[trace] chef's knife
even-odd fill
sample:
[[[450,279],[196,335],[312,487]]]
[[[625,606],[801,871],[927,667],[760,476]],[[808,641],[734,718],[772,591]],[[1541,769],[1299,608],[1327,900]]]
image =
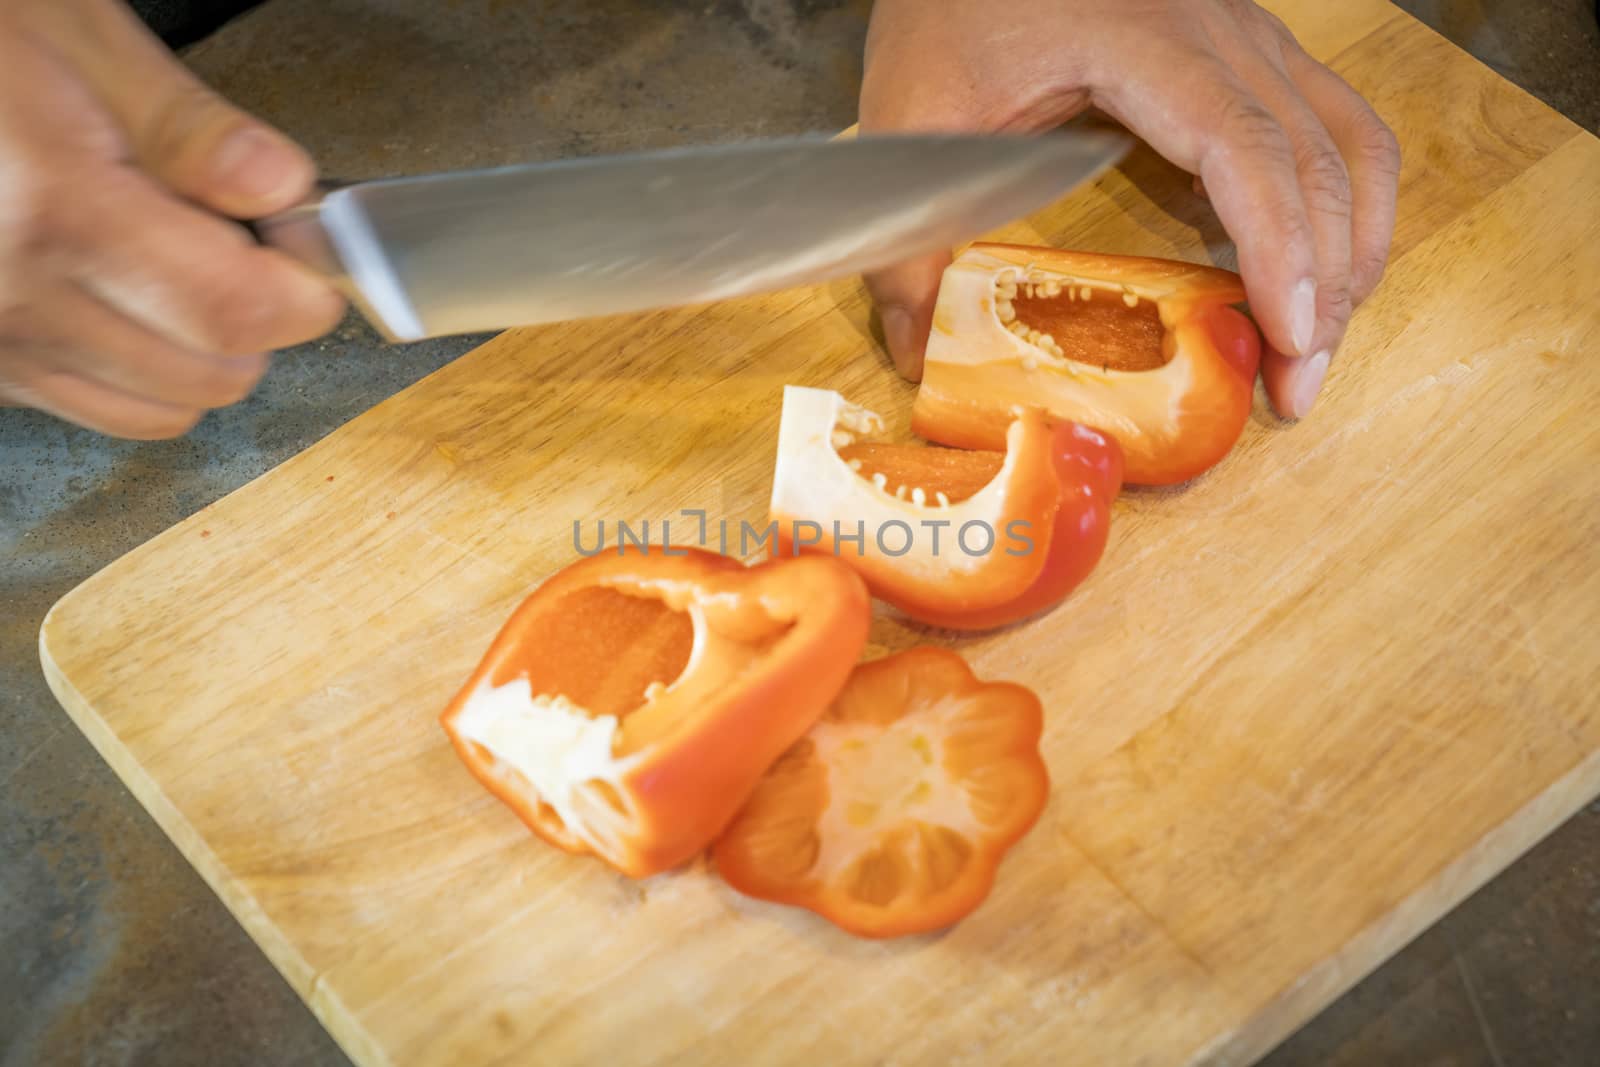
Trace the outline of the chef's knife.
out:
[[[331,186],[305,205],[254,224],[258,236],[337,281],[375,327],[391,340],[403,341],[712,301],[828,280],[962,243],[1047,204],[1112,165],[1131,142],[1112,130],[1070,130],[1038,137],[890,135],[847,139],[798,138],[589,158]]]

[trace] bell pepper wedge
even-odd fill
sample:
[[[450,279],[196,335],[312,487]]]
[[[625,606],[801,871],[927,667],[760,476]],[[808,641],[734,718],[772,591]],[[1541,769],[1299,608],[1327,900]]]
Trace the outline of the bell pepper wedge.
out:
[[[980,681],[958,654],[943,648],[918,647],[861,665],[817,724],[773,766],[711,852],[720,877],[745,895],[809,909],[859,937],[888,938],[945,929],[974,911],[989,894],[1004,854],[1032,828],[1048,799],[1049,777],[1038,749],[1043,724],[1039,698],[1021,685]]]
[[[846,681],[866,640],[871,604],[861,580],[845,566],[828,559],[774,560],[755,566],[699,549],[629,548],[582,559],[543,582],[512,614],[469,679],[441,716],[442,725],[467,769],[542,839],[572,853],[593,853],[625,875],[643,877],[672,868],[702,852],[731,819],[768,767],[812,725]]]
[[[918,621],[955,630],[992,629],[1039,613],[1062,601],[1097,565],[1108,540],[1111,504],[1121,487],[1122,462],[1117,443],[1097,430],[1048,417],[1036,408],[1017,408],[1002,438],[1003,453],[883,443],[884,424],[877,415],[828,390],[790,386],[785,389],[769,518],[776,524],[776,554],[787,556],[810,553],[837,557],[858,571],[874,595]]]
[[[1118,439],[1125,457],[1128,483],[1163,486],[1187,481],[1218,463],[1235,445],[1249,416],[1261,352],[1261,338],[1253,322],[1234,306],[1246,298],[1240,278],[1230,271],[1167,260],[1096,254],[1017,245],[977,243],[958,256],[942,277],[912,422],[913,431],[929,440],[965,448],[1000,448],[1017,404],[1038,404],[1056,416],[1098,428]]]

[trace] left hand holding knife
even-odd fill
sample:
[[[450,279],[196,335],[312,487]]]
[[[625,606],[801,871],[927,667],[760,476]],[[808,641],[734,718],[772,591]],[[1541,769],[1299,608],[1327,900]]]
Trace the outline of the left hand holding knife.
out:
[[[289,257],[254,243],[234,219],[259,217],[295,204],[311,189],[315,168],[306,153],[281,134],[230,105],[201,84],[118,0],[10,0],[0,7],[0,158],[5,161],[7,193],[0,215],[0,403],[33,407],[107,434],[138,440],[182,435],[209,410],[246,396],[267,367],[268,351],[318,337],[338,324],[345,302],[334,288]]]

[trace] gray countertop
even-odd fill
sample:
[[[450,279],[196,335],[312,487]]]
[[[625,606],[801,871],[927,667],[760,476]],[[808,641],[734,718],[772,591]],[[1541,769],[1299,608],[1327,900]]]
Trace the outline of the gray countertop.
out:
[[[186,439],[152,444],[107,440],[30,412],[0,409],[0,1067],[40,1064],[309,1065],[347,1062],[307,1010],[57,706],[37,668],[36,633],[48,606],[84,578],[155,534],[308,446],[347,420],[472,347],[481,337],[389,347],[353,318],[331,336],[282,354],[252,398],[208,417]],[[191,66],[226,94],[302,139],[331,174],[364,176],[839,128],[853,122],[867,0],[568,0],[515,4],[491,0],[274,0],[185,53]],[[1600,805],[1592,805],[1277,1050],[1269,1064],[1591,1064],[1600,1061]],[[1600,130],[1600,35],[1588,0],[1411,0],[1403,5],[1580,123]]]

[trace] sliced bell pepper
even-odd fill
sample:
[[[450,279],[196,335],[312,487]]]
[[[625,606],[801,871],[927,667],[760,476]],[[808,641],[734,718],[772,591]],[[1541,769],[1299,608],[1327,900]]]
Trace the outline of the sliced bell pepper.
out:
[[[1018,404],[1038,404],[1057,416],[1093,426],[1116,437],[1123,450],[1129,484],[1162,485],[1187,481],[1220,461],[1238,440],[1251,408],[1261,342],[1253,322],[1233,306],[1246,298],[1239,276],[1228,271],[1173,261],[1083,253],[1027,246],[979,243],[965,250],[943,274],[911,426],[928,440],[966,448],[999,448]]]
[[[818,553],[839,557],[862,574],[873,594],[919,621],[953,629],[985,629],[1016,621],[1056,605],[1089,574],[1100,558],[1108,537],[1110,506],[1121,486],[1122,457],[1114,440],[1088,427],[1052,419],[1035,408],[1018,408],[1002,438],[1005,452],[887,444],[870,440],[884,432],[881,418],[830,391],[790,386],[785,391],[770,516],[777,525],[778,554]]]
[[[593,853],[626,875],[642,877],[676,866],[705,849],[732,817],[767,768],[811,726],[845,682],[864,644],[871,612],[867,591],[850,569],[827,559],[778,560],[747,568],[736,560],[696,549],[655,548],[588,557],[548,579],[516,609],[440,721],[470,772],[544,840],[573,853]]]
[[[942,929],[971,913],[988,895],[1003,855],[1033,826],[1048,799],[1049,776],[1038,750],[1043,714],[1037,696],[1019,684],[980,682],[960,656],[946,649],[920,647],[861,665],[812,731],[777,761],[712,851],[718,873],[735,888],[749,896],[810,909],[859,937],[887,938]]]

